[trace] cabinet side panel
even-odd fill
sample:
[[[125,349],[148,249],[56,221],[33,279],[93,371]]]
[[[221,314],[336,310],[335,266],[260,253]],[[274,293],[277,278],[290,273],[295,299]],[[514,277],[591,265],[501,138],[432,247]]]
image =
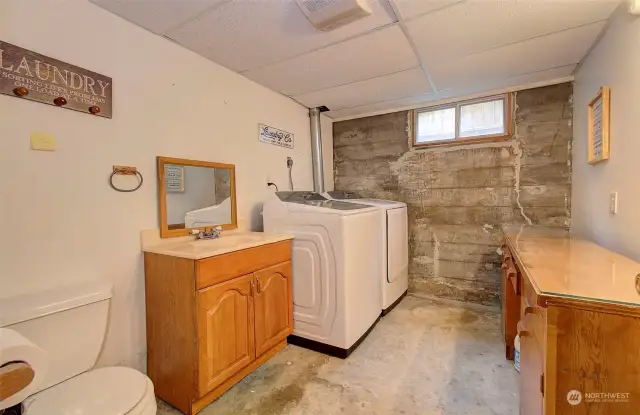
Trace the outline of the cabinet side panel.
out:
[[[193,393],[195,385],[195,351],[197,338],[195,328],[195,265],[193,260],[173,257],[149,253],[145,253],[145,274],[147,345],[147,356],[148,374],[154,384],[156,395],[186,414],[190,414]]]
[[[640,407],[640,360],[637,355],[640,348],[640,318],[572,308],[558,307],[557,324],[557,363],[558,367],[557,374],[556,414],[587,415],[637,415]],[[581,393],[581,402],[575,405],[569,405],[567,397],[568,391],[576,390]]]

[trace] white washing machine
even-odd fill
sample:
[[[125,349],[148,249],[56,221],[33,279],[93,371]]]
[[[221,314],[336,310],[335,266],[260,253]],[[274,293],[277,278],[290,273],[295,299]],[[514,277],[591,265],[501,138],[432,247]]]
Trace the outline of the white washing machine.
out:
[[[337,200],[346,200],[350,202],[379,207],[380,214],[379,225],[381,229],[382,236],[379,248],[382,271],[381,285],[382,295],[382,315],[388,314],[402,299],[406,295],[408,287],[408,229],[407,206],[402,202],[360,198],[356,192],[342,191],[332,191],[326,193],[326,197]]]
[[[378,209],[367,205],[330,200],[315,192],[276,192],[264,203],[263,214],[265,232],[287,233],[295,235],[292,246],[293,272],[294,332],[288,339],[291,343],[345,359],[363,340],[379,319],[381,298],[379,257],[375,254],[380,243],[378,228],[379,214]]]

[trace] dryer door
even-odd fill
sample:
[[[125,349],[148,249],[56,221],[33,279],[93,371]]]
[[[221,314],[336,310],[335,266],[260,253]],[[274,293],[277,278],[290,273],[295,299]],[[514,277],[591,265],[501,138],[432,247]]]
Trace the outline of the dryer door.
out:
[[[387,210],[387,279],[390,284],[402,278],[407,278],[408,272],[408,233],[407,210],[406,206],[401,208]]]

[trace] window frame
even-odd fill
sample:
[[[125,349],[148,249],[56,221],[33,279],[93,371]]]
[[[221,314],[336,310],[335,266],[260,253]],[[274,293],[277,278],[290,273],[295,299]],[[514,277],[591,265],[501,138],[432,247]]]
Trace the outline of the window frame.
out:
[[[513,133],[512,129],[513,123],[512,115],[513,107],[512,93],[501,94],[484,97],[428,107],[424,107],[412,110],[412,119],[413,133],[412,142],[414,147],[425,147],[436,146],[457,145],[486,142],[505,141],[511,139]],[[503,133],[485,135],[469,137],[460,137],[460,123],[461,107],[468,105],[492,101],[504,98],[505,103],[504,108],[505,132]],[[423,142],[417,142],[418,134],[418,114],[420,113],[448,109],[455,108],[455,138],[451,139]]]

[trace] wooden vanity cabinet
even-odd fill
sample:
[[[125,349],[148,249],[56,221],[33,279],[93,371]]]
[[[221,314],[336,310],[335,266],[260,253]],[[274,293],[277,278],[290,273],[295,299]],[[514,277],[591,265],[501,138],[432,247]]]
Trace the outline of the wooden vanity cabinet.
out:
[[[519,285],[519,306],[517,318],[511,318],[510,301],[504,290],[510,288],[511,284],[503,285],[503,330],[510,333],[514,332],[520,334],[520,415],[638,415],[640,406],[640,360],[636,357],[640,346],[640,308],[603,299],[599,301],[588,301],[575,297],[560,296],[538,291],[535,270],[542,269],[548,276],[549,264],[546,260],[539,264],[531,260],[521,261],[517,251],[505,243],[503,257],[503,282],[505,271],[514,263],[516,279]],[[619,402],[608,402],[596,394],[618,394]],[[568,401],[577,397],[578,390],[581,401]],[[563,278],[564,274],[558,272],[558,278]]]
[[[155,386],[156,395],[188,415],[198,412],[279,351],[286,345],[286,338],[293,330],[291,241],[284,241],[203,259],[194,260],[145,252],[145,271],[146,281],[148,373]]]

